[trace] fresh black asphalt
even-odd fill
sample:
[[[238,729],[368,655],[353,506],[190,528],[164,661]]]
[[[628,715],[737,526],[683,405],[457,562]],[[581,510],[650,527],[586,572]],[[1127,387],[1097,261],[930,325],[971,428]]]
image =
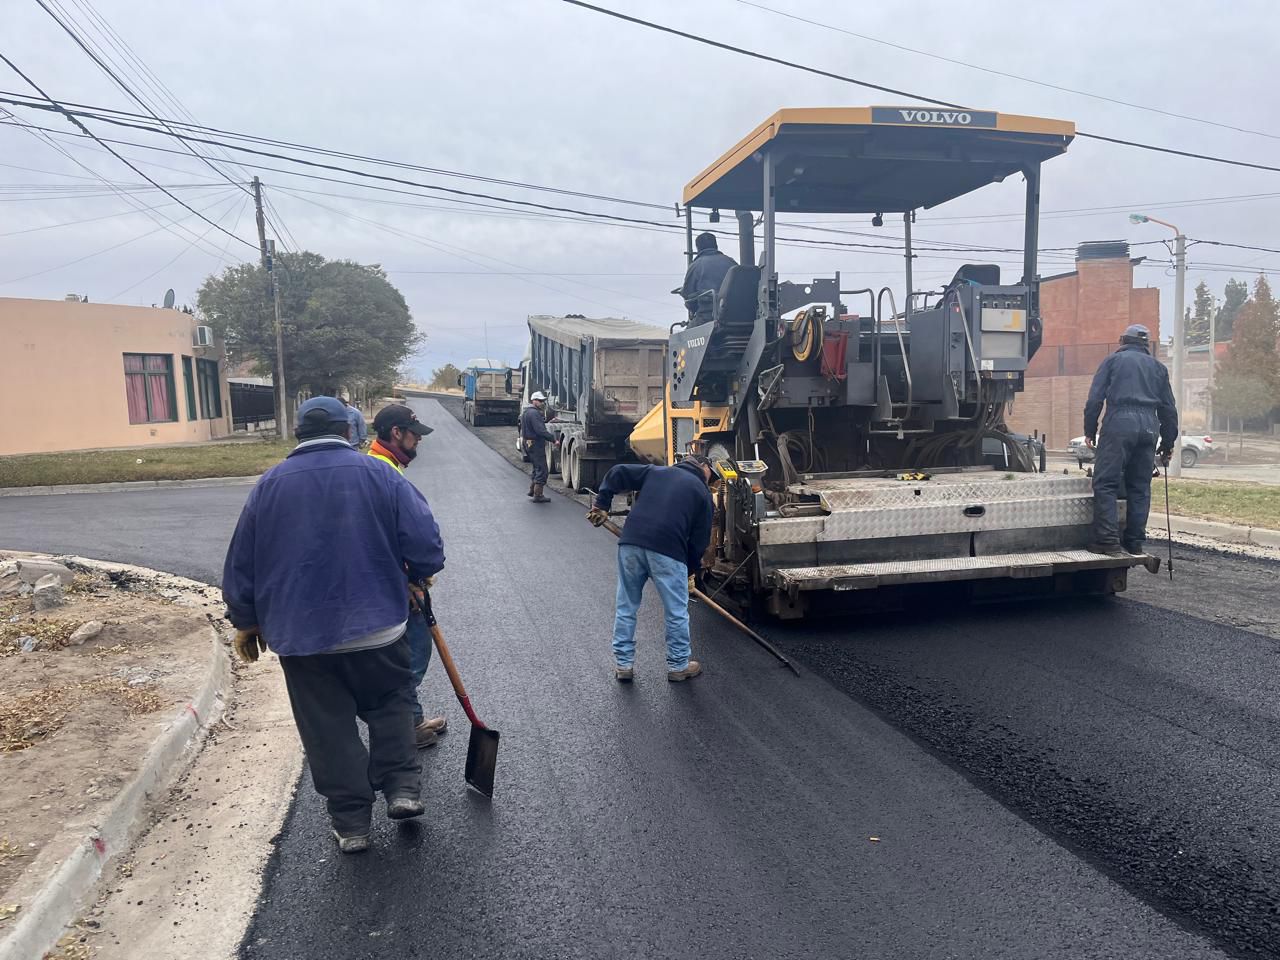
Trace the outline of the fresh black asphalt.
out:
[[[379,825],[371,855],[342,858],[329,839],[322,807],[304,779],[269,866],[262,901],[242,948],[244,958],[678,957],[1063,958],[1277,956],[1276,721],[1275,640],[1132,601],[990,608],[949,615],[765,626],[767,635],[801,660],[799,680],[703,610],[694,613],[695,647],[706,676],[679,686],[664,681],[658,605],[650,596],[642,613],[637,683],[623,688],[608,678],[615,543],[583,522],[581,507],[565,498],[534,506],[523,495],[528,483],[433,401],[418,401],[420,416],[436,427],[410,471],[441,518],[449,562],[435,592],[438,615],[482,717],[503,731],[496,796],[490,804],[462,786],[466,724],[435,664],[423,693],[432,705],[448,706],[453,730],[425,759],[424,788],[431,815],[417,827]],[[213,580],[246,487],[0,499],[0,545],[107,556]]]

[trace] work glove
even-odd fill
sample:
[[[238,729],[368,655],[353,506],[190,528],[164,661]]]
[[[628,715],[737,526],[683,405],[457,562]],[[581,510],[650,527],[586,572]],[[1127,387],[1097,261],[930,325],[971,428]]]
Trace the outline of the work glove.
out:
[[[260,627],[254,626],[243,629],[237,629],[233,641],[233,648],[238,658],[245,663],[252,663],[257,661],[261,653],[266,651],[267,647],[265,641],[261,636]]]
[[[1159,458],[1161,465],[1167,468],[1170,464],[1172,456],[1172,450],[1168,448],[1162,448],[1159,453]]]
[[[434,584],[434,576],[425,578],[422,582],[409,581],[408,587],[410,596],[414,609],[421,610],[425,608],[424,599],[424,593],[425,589],[430,589]]]
[[[697,584],[697,579],[696,575],[690,575],[688,578],[688,591],[691,593],[698,589]]]
[[[608,515],[607,511],[601,508],[593,506],[587,514],[588,521],[597,527],[602,526],[608,519]]]

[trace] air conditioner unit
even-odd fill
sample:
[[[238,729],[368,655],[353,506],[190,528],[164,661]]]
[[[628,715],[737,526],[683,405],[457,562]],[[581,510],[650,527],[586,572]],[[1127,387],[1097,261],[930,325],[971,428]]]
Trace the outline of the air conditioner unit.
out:
[[[211,327],[204,325],[198,325],[194,328],[193,339],[193,346],[200,347],[207,347],[213,345],[213,336]]]

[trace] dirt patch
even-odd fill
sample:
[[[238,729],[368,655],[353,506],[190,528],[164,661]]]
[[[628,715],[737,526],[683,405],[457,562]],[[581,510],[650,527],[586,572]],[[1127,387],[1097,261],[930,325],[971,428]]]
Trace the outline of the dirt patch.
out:
[[[94,809],[109,802],[134,773],[162,726],[172,720],[174,707],[188,701],[207,666],[209,655],[208,617],[202,604],[159,581],[147,582],[134,576],[82,572],[67,592],[67,604],[45,613],[35,613],[27,597],[0,603],[0,904],[8,901],[3,893],[68,821],[92,815]],[[94,619],[105,624],[98,635],[80,645],[69,645],[69,637],[79,626]]]

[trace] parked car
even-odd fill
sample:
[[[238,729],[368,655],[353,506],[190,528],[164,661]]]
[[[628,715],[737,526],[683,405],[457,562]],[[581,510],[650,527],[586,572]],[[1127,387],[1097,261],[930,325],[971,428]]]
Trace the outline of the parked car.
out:
[[[1184,434],[1181,438],[1182,443],[1181,454],[1181,465],[1185,468],[1194,467],[1200,460],[1211,456],[1216,452],[1212,436]],[[1087,445],[1083,436],[1070,440],[1069,449],[1072,456],[1076,458],[1081,467],[1095,459],[1095,450]]]

